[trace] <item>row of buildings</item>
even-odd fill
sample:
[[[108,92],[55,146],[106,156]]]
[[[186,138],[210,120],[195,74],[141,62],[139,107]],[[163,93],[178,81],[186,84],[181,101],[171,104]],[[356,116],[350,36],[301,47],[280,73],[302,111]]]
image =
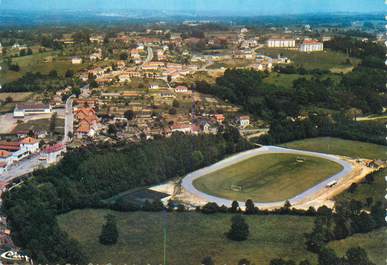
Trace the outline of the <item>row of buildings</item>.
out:
[[[296,48],[296,40],[291,38],[272,38],[267,40],[267,46],[270,48]],[[304,52],[310,52],[323,51],[324,49],[324,43],[316,40],[309,39],[305,39],[299,46],[299,51]]]
[[[36,154],[40,154],[40,160],[46,160],[48,164],[57,162],[65,150],[65,146],[63,144],[59,143],[53,146],[49,146],[45,148],[41,151],[38,140],[32,137],[27,137],[14,141],[0,141],[0,174],[7,172],[10,166],[19,162],[24,159]]]

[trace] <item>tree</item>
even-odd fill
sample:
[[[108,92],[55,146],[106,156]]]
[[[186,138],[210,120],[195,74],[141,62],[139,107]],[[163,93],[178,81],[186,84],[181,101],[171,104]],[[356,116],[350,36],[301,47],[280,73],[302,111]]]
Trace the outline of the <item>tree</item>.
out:
[[[376,224],[374,220],[371,215],[365,212],[361,212],[360,215],[356,216],[355,216],[354,220],[356,228],[357,231],[361,233],[366,233],[372,230],[376,227]]]
[[[238,263],[238,265],[252,265],[252,264],[249,260],[245,259],[241,259]]]
[[[20,70],[20,66],[17,64],[12,64],[8,66],[9,70],[17,72],[21,71]]]
[[[256,212],[255,206],[252,200],[250,199],[248,199],[245,204],[246,210],[245,208],[245,213],[248,214],[255,214]]]
[[[377,227],[381,227],[385,225],[385,208],[382,202],[378,201],[377,201],[373,207],[371,209],[371,215],[375,223],[376,228]]]
[[[131,120],[133,119],[135,115],[133,111],[132,110],[128,110],[124,112],[124,116],[127,120]]]
[[[213,257],[208,256],[204,258],[203,258],[201,262],[202,265],[213,265],[215,264],[212,258]]]
[[[236,215],[232,217],[231,222],[232,222],[231,227],[228,233],[227,232],[227,237],[232,240],[237,241],[243,241],[247,239],[249,234],[249,227],[247,223],[245,222],[244,218],[240,215]]]
[[[179,101],[175,99],[174,98],[172,105],[174,108],[178,108],[180,105]]]
[[[79,87],[74,87],[71,89],[71,93],[77,97],[79,97],[79,96],[81,93],[81,91]]]
[[[235,213],[237,213],[240,209],[239,210],[239,205],[238,201],[233,201],[230,209],[230,212]]]
[[[218,212],[219,208],[219,206],[215,203],[210,202],[206,204],[202,207],[202,212],[206,214],[212,214]]]
[[[120,60],[127,60],[128,58],[128,54],[125,52],[121,53],[119,56]]]
[[[48,74],[49,77],[53,78],[57,78],[58,76],[58,74],[56,70],[51,70]]]
[[[118,239],[118,235],[119,236],[116,222],[115,217],[111,215],[107,215],[106,217],[105,215],[106,223],[103,225],[99,239],[100,243],[106,245],[112,245],[116,243]]]
[[[286,200],[284,206],[285,209],[290,209],[292,205],[291,204],[289,200]]]
[[[54,112],[51,117],[50,121],[49,130],[51,134],[54,134],[55,133],[57,118],[57,114],[58,113]]]
[[[296,265],[294,261],[290,260],[287,261],[281,258],[277,258],[279,259],[275,259],[271,260],[270,265]]]
[[[367,254],[365,250],[360,247],[354,247],[356,248],[351,248],[347,250],[345,259],[347,260],[348,264],[349,265],[374,265],[369,259]]]
[[[72,78],[74,75],[74,71],[70,69],[68,69],[65,73],[65,77],[68,78]]]
[[[172,109],[169,109],[168,113],[171,115],[175,115],[177,112],[178,111],[174,108],[170,108]]]
[[[318,259],[319,265],[340,265],[340,258],[338,258],[335,252],[331,249],[327,248],[323,248],[319,254]]]
[[[5,100],[5,103],[12,103],[13,102],[13,98],[11,96],[7,96]]]
[[[108,127],[108,134],[113,135],[115,135],[117,133],[117,129],[115,125],[113,124],[109,124]]]
[[[310,260],[304,260],[300,262],[299,265],[313,265],[308,261]]]
[[[202,166],[204,159],[204,157],[201,151],[194,151],[192,154],[192,160],[194,169],[196,169]]]

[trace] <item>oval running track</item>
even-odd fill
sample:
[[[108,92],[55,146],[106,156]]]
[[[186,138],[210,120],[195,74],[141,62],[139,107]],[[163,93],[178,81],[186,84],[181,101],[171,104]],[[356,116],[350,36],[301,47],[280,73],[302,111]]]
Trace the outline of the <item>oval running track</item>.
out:
[[[330,177],[316,185],[308,189],[292,198],[288,200],[293,206],[311,195],[325,188],[328,183],[332,181],[336,181],[338,182],[344,177],[348,175],[353,169],[352,164],[341,159],[340,157],[333,155],[315,152],[290,149],[273,146],[264,146],[259,148],[245,151],[222,160],[212,165],[190,173],[184,177],[181,184],[184,189],[190,193],[209,202],[214,202],[221,206],[224,205],[230,208],[233,201],[228,199],[215,196],[202,192],[195,188],[193,184],[193,181],[201,177],[253,157],[258,155],[282,153],[304,155],[317,157],[329,160],[339,164],[344,168],[340,172]],[[286,201],[266,202],[265,203],[254,201],[254,204],[258,207],[280,207],[284,205]],[[245,202],[238,201],[239,205],[243,206]]]

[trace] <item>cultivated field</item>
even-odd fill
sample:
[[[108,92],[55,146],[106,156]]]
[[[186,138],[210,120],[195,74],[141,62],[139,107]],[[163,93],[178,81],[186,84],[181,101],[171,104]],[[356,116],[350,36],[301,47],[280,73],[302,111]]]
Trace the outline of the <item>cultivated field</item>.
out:
[[[281,145],[284,147],[295,149],[312,151],[345,156],[356,158],[379,159],[387,160],[387,146],[378,145],[374,144],[356,141],[346,140],[336,138],[324,137],[319,138],[314,138],[291,142]]]
[[[289,58],[297,65],[301,65],[308,69],[319,69],[330,70],[335,73],[342,72],[348,72],[348,69],[352,69],[352,66],[346,63],[348,58],[354,66],[359,63],[358,59],[348,57],[346,54],[338,52],[329,51],[309,53],[304,53],[297,50],[291,50],[271,48],[263,48],[256,51],[262,53],[269,56],[274,57],[278,56],[279,53]]]
[[[19,72],[9,71],[2,71],[0,74],[0,79],[5,83],[9,82],[14,81],[23,76],[27,72],[39,72],[43,74],[47,74],[52,70],[56,70],[59,75],[64,75],[65,72],[70,69],[77,71],[81,69],[85,65],[72,65],[70,57],[58,57],[57,52],[45,52],[43,53],[35,53],[32,55],[12,58],[12,62],[17,64],[21,67]],[[51,57],[54,59],[51,61],[45,62],[45,58]]]
[[[232,200],[245,201],[248,199],[261,202],[274,202],[289,199],[299,194],[338,172],[342,170],[342,166],[334,162],[325,159],[309,156],[304,156],[292,154],[265,154],[254,157],[199,178],[192,183],[197,189],[208,194]]]
[[[315,263],[316,259],[313,255],[305,250],[303,233],[311,231],[314,219],[308,217],[274,216],[247,216],[246,219],[250,227],[250,236],[247,241],[237,242],[228,240],[224,234],[229,230],[231,215],[227,214],[206,215],[194,212],[190,213],[168,213],[168,239],[167,248],[168,264],[175,265],[183,264],[188,265],[198,265],[203,257],[211,255],[217,264],[236,264],[241,258],[246,258],[252,261],[256,265],[268,265],[271,259],[279,257],[290,258],[299,261],[307,258]],[[80,242],[93,264],[105,264],[109,262],[114,265],[119,264],[161,264],[163,260],[163,213],[147,213],[143,212],[127,213],[121,213],[104,210],[77,210],[59,217],[60,226],[73,238]],[[107,247],[102,245],[97,241],[104,221],[104,216],[109,213],[116,216],[120,235],[117,245]]]

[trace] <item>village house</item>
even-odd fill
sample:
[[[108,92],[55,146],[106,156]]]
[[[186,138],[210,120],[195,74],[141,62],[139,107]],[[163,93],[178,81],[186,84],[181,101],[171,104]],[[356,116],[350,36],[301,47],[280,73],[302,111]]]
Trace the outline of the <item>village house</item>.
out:
[[[31,137],[27,137],[18,141],[0,141],[0,162],[7,164],[2,166],[4,168],[8,167],[11,164],[19,161],[35,153],[39,152],[39,143],[36,139]]]
[[[0,174],[4,173],[6,172],[8,167],[12,162],[12,154],[9,152],[5,150],[0,150]]]
[[[153,62],[144,63],[146,64],[142,65],[142,69],[146,71],[147,70],[157,70],[161,68],[164,68],[165,67],[165,63],[164,62],[160,62],[152,61]]]
[[[122,74],[121,74],[118,76],[119,80],[120,83],[129,82],[131,81],[131,79],[129,75],[130,74],[124,73]]]
[[[178,124],[173,124],[171,127],[171,129],[172,133],[177,132],[181,132],[185,134],[190,134],[192,131],[192,125],[190,124],[186,124],[176,123]]]
[[[137,48],[135,49],[131,49],[130,54],[131,58],[135,60],[137,60],[141,59],[141,53],[143,51]]]
[[[47,160],[45,161],[49,164],[52,164],[57,163],[66,151],[66,146],[63,144],[59,143],[54,145],[46,147],[43,151],[43,155],[42,157]]]
[[[238,122],[240,127],[244,128],[248,126],[250,123],[250,117],[245,115],[246,116],[239,116],[237,119]]]
[[[214,116],[215,120],[219,123],[223,123],[225,119],[224,115],[222,114],[215,114]]]
[[[93,53],[89,56],[89,60],[92,61],[102,60],[102,53],[101,53],[95,52],[97,53]]]
[[[95,35],[97,36],[90,36],[90,38],[89,39],[91,43],[95,43],[100,44],[104,42],[104,36],[100,35]]]
[[[97,130],[98,120],[94,109],[90,108],[79,108],[74,111],[75,116],[78,122],[78,124],[76,130],[76,134],[78,138],[83,138],[81,137],[88,136],[93,137],[95,134]]]
[[[39,142],[37,139],[30,137],[26,137],[20,141],[20,148],[26,152],[30,153],[31,154],[35,153],[39,151]]]
[[[71,60],[72,64],[82,64],[82,58],[78,57],[73,57]]]
[[[177,86],[175,89],[175,93],[188,93],[188,88],[185,86]]]

